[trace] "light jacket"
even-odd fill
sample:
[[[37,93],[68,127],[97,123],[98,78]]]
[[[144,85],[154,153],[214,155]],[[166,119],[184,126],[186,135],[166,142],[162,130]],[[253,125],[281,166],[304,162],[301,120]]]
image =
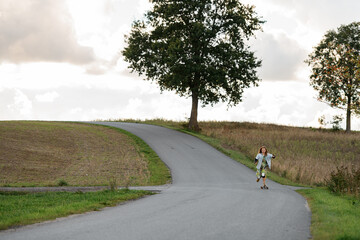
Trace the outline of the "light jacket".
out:
[[[261,164],[263,160],[264,157],[265,159],[266,160],[270,170],[271,168],[271,160],[273,156],[272,154],[268,153],[267,156],[262,155],[264,154],[258,153],[256,157],[256,158],[258,162],[256,168],[259,169],[261,168]]]

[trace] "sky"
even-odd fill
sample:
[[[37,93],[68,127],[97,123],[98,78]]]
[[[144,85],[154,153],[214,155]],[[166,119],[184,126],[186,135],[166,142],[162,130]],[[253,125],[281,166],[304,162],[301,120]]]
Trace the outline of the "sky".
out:
[[[0,120],[59,120],[84,121],[100,119],[147,119],[160,118],[183,121],[189,118],[191,109],[191,99],[178,96],[173,92],[165,91],[161,93],[158,86],[131,72],[121,53],[125,46],[124,35],[129,34],[132,22],[143,18],[145,12],[152,7],[148,0],[24,0],[20,1],[8,0],[0,0]],[[317,93],[309,84],[310,69],[304,61],[328,30],[359,20],[360,0],[243,0],[242,3],[253,5],[259,17],[266,21],[261,32],[256,32],[256,38],[251,39],[249,44],[257,57],[262,60],[262,67],[257,71],[262,80],[258,86],[245,89],[242,102],[234,107],[228,108],[226,103],[220,103],[213,106],[199,107],[198,120],[231,121],[269,123],[305,127],[319,127],[318,118],[324,115],[327,121],[331,121],[333,116],[341,113],[344,117],[346,112],[331,107],[316,100]],[[360,119],[352,116],[352,130],[360,130]],[[346,127],[344,119],[342,127]]]

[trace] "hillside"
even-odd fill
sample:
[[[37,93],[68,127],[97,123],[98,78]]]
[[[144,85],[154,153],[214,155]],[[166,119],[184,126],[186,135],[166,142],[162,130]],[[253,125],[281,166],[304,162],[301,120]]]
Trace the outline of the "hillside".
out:
[[[89,124],[58,122],[45,122],[11,121],[9,122],[0,122],[0,186],[53,186],[61,184],[66,184],[79,186],[108,185],[113,182],[120,186],[129,185],[154,185],[149,168],[149,161],[141,151],[136,141],[130,136],[113,129]],[[164,169],[164,177],[169,175],[167,168],[160,161],[158,169]]]

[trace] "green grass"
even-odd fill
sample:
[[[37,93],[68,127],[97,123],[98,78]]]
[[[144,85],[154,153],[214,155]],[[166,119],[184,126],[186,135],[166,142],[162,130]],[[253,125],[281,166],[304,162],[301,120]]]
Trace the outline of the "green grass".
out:
[[[140,138],[133,134],[122,129],[117,128],[109,126],[104,126],[113,129],[117,131],[130,137],[134,142],[138,148],[138,152],[146,158],[148,162],[148,168],[150,172],[150,178],[148,184],[149,185],[160,185],[167,184],[171,182],[171,174],[169,169],[165,164],[153,150]]]
[[[73,214],[83,213],[89,211],[96,211],[102,208],[116,205],[122,202],[139,198],[153,193],[146,191],[139,191],[124,189],[123,190],[113,191],[105,190],[107,191],[91,192],[84,193],[80,192],[76,193],[60,192],[36,193],[10,192],[0,192],[0,230],[39,222],[47,220],[51,220],[60,217],[64,217]]]
[[[351,240],[360,239],[360,200],[352,196],[338,195],[331,193],[326,189],[318,188],[313,189],[308,189],[296,190],[307,198],[312,214],[311,234],[315,240]]]

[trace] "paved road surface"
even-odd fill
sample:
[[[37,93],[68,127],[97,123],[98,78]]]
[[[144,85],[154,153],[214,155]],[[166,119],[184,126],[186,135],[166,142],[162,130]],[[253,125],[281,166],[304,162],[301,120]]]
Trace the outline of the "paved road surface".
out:
[[[97,239],[161,240],[192,239],[196,240],[205,239],[223,240],[227,239],[276,240],[285,240],[306,239],[310,237],[310,226],[311,214],[306,206],[306,200],[291,188],[269,181],[268,185],[271,190],[260,190],[260,182],[256,184],[254,172],[229,158],[195,137],[157,126],[127,123],[104,123],[104,124],[122,128],[137,135],[147,142],[170,168],[173,176],[173,185],[159,194],[101,211],[74,216],[42,224],[33,225],[14,230],[0,232],[0,240],[13,240],[20,239],[29,240],[84,239],[88,240]]]

